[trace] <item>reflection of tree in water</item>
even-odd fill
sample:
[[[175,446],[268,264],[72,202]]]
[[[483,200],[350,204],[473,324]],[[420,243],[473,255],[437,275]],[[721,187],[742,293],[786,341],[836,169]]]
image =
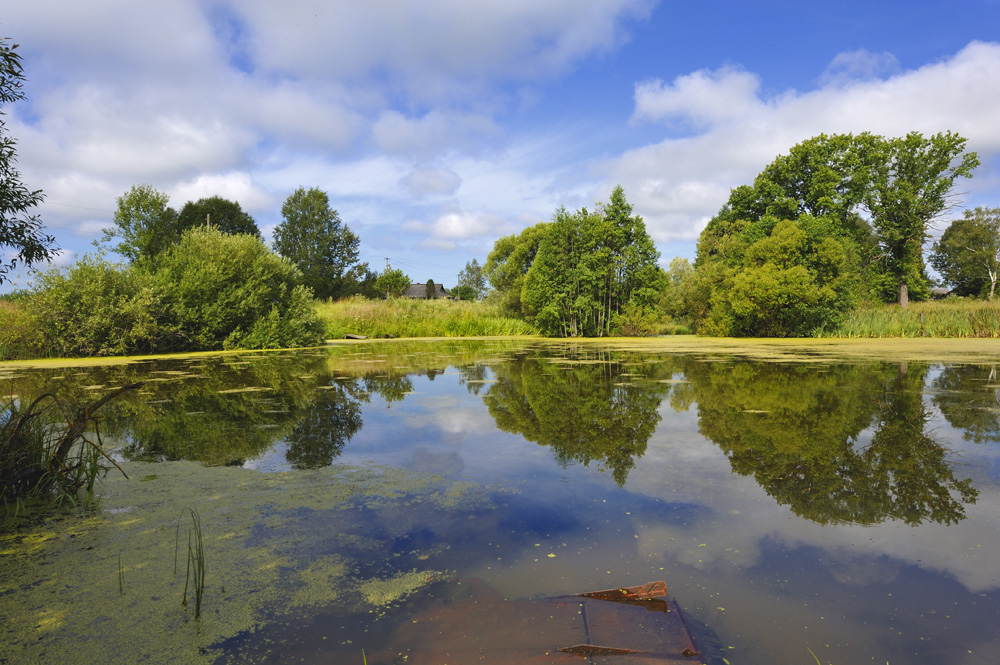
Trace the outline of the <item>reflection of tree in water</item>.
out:
[[[157,381],[155,371],[141,395],[118,412],[109,426],[117,437],[126,443],[123,453],[129,459],[153,461],[187,459],[213,464],[237,463],[258,457],[284,436],[313,402],[316,380],[303,380],[303,376],[312,376],[325,368],[323,356],[301,354],[293,355],[274,354],[242,358],[227,356],[201,358],[183,367],[185,371],[167,370],[158,375],[167,380]]]
[[[319,390],[315,401],[285,438],[288,445],[286,459],[294,469],[317,468],[330,465],[341,453],[345,445],[362,428],[361,402],[368,402],[368,396],[358,385],[357,380],[338,380]]]
[[[645,453],[647,442],[661,419],[657,409],[668,390],[666,385],[647,381],[641,386],[625,374],[622,365],[607,353],[592,353],[591,357],[564,359],[535,356],[524,356],[492,366],[496,377],[483,398],[499,429],[524,436],[528,440],[552,448],[558,461],[564,465],[574,462],[586,465],[593,461],[610,470],[617,484],[624,484],[637,459]],[[470,382],[470,390],[482,384]]]
[[[1000,386],[995,366],[978,366],[964,365],[946,367],[933,384],[935,391],[933,401],[950,425],[955,428],[963,430],[963,437],[976,443],[1000,443]]]
[[[406,375],[400,374],[394,374],[392,375],[373,375],[364,377],[364,384],[367,391],[376,393],[382,397],[386,402],[387,408],[391,406],[394,402],[399,402],[403,400],[405,396],[413,391],[413,385],[411,380]]]
[[[975,502],[977,493],[969,480],[957,480],[946,459],[946,450],[924,432],[929,414],[921,399],[927,367],[842,365],[822,368],[756,363],[691,363],[687,368],[698,406],[700,431],[725,451],[735,472],[753,476],[766,492],[801,516],[820,523],[841,522],[871,524],[894,518],[914,525],[928,520],[950,524],[964,519],[964,504]]]

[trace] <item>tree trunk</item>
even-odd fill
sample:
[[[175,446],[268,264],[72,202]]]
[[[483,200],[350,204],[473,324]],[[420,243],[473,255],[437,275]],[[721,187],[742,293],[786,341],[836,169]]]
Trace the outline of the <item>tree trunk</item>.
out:
[[[904,282],[900,281],[898,288],[898,302],[900,307],[904,309],[908,307],[908,285]]]

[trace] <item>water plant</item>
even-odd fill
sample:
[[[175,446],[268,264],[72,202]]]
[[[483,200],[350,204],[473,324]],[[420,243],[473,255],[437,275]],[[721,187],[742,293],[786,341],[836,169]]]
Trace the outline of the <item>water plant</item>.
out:
[[[179,540],[180,525],[186,510],[190,515],[192,523],[188,530],[187,562],[185,584],[182,599],[182,605],[188,607],[188,589],[192,590],[195,601],[195,619],[199,618],[204,594],[205,572],[205,556],[200,515],[194,508],[185,508],[179,516],[175,533],[175,545],[174,574],[177,574],[177,555]]]
[[[114,390],[92,403],[73,410],[53,393],[45,393],[30,401],[13,396],[0,406],[0,493],[4,502],[6,515],[10,516],[10,502],[14,502],[14,517],[23,512],[26,504],[23,499],[49,499],[57,506],[76,505],[81,496],[85,506],[89,506],[94,498],[97,479],[112,467],[126,474],[106,452],[100,434],[98,410],[114,398],[127,391],[138,389],[143,384],[133,383]]]

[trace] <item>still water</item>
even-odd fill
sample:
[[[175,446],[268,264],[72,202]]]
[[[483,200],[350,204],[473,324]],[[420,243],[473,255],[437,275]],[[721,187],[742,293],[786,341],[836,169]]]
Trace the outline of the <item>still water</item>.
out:
[[[20,398],[50,391],[81,405],[126,382],[144,381],[143,389],[106,406],[100,434],[127,475],[109,472],[98,511],[0,532],[0,662],[529,663],[518,618],[529,600],[665,580],[702,652],[689,662],[744,664],[824,663],[997,663],[1000,657],[1000,380],[992,364],[787,356],[758,360],[732,353],[492,340],[372,343],[305,351],[148,360],[104,367],[0,368],[0,379]],[[181,604],[192,509],[200,516],[207,570],[201,618]],[[535,662],[589,662],[541,649]]]

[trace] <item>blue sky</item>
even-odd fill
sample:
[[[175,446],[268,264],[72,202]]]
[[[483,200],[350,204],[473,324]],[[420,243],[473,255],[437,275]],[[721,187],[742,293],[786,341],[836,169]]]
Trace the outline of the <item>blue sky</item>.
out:
[[[366,2],[241,0],[93,1],[15,0],[0,11],[0,33],[21,44],[28,100],[8,107],[8,130],[18,141],[18,165],[25,183],[47,194],[40,214],[64,251],[56,263],[65,264],[87,251],[111,221],[116,199],[134,184],[147,183],[169,194],[173,206],[214,194],[239,201],[269,239],[285,197],[299,186],[325,189],[343,221],[361,237],[361,259],[382,270],[386,259],[416,280],[449,284],[472,257],[484,262],[496,238],[550,218],[557,207],[592,206],[620,183],[660,249],[664,266],[675,256],[693,258],[695,239],[735,186],[749,182],[765,165],[796,143],[819,133],[870,131],[890,136],[957,130],[984,161],[973,180],[962,182],[954,217],[967,205],[1000,206],[1000,0],[845,2],[840,3],[635,0],[371,0]]]

